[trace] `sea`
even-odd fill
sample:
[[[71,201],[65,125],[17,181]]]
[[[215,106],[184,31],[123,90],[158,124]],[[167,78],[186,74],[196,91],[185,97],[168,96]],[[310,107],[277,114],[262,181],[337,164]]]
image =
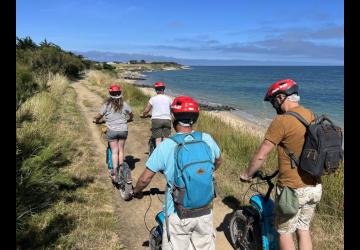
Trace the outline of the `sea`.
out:
[[[226,105],[236,108],[232,113],[264,127],[268,125],[276,114],[270,103],[263,101],[266,92],[270,84],[282,79],[292,79],[296,81],[299,87],[300,104],[311,109],[318,115],[325,114],[337,125],[344,128],[344,66],[191,66],[190,69],[167,71],[149,72],[145,72],[145,76],[146,80],[139,81],[140,84],[152,84],[157,81],[162,81],[166,83],[166,92],[170,95],[174,96],[183,95],[188,95],[203,103],[211,105]]]

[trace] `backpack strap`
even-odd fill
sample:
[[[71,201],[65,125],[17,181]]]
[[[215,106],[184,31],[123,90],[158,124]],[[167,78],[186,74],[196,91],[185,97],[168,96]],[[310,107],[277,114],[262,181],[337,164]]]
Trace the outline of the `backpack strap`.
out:
[[[169,216],[167,208],[168,191],[170,187],[170,185],[168,184],[166,185],[165,198],[165,208],[164,210],[165,218],[166,229],[167,239],[169,243],[170,241],[169,224],[169,220],[168,216]],[[172,186],[171,189],[172,191]]]
[[[283,147],[286,154],[290,157],[291,163],[291,168],[295,168],[295,167],[299,166],[299,158],[295,155],[293,151],[286,147],[284,144],[279,145]],[[291,111],[287,111],[289,112],[285,112],[284,115],[290,115],[294,117],[298,120],[307,128],[308,128],[309,124],[299,113]]]
[[[172,184],[171,181],[166,184],[165,199],[165,207],[164,211],[165,215],[165,219],[166,229],[167,239],[171,246],[172,246],[170,239],[169,224],[169,215],[167,209],[167,204],[168,192],[170,192],[170,196],[173,191],[173,184],[175,181],[175,175]],[[184,140],[187,135],[188,134],[182,134],[178,133],[168,138],[170,139],[176,143],[175,156],[177,153],[178,147],[185,142]],[[175,158],[175,165],[177,165],[176,161],[178,161]]]
[[[172,140],[177,144],[177,145],[185,143],[184,142],[184,141],[186,134],[183,134],[179,133],[174,135],[168,138]]]
[[[198,131],[195,131],[190,134],[191,135],[192,135],[194,139],[198,141],[202,141],[202,133]]]
[[[294,152],[292,151],[284,145],[283,144],[279,145],[282,146],[286,154],[290,157],[291,163],[291,168],[297,168],[295,167],[299,166],[299,158],[295,156]]]
[[[299,113],[291,111],[289,111],[283,114],[288,114],[295,117],[296,118],[307,128],[309,125],[309,124]]]

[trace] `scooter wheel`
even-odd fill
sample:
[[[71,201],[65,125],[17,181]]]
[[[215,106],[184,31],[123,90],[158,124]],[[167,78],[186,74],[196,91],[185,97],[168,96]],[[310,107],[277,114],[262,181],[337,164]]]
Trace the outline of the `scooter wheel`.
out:
[[[157,226],[155,226],[150,230],[149,245],[150,249],[153,250],[161,250],[162,248],[162,236],[163,235],[159,234],[159,230],[157,230]]]
[[[132,185],[131,183],[127,183],[125,184],[123,189],[121,188],[119,188],[120,196],[123,200],[128,201],[132,199],[131,192],[133,189]]]
[[[248,216],[252,216],[253,215],[248,215],[242,210],[237,210],[234,214],[230,221],[229,226],[231,238],[234,249],[239,250],[254,250],[263,249],[261,240],[260,227],[258,220],[256,218],[252,218],[251,223]],[[248,227],[247,233],[245,230],[247,225]]]

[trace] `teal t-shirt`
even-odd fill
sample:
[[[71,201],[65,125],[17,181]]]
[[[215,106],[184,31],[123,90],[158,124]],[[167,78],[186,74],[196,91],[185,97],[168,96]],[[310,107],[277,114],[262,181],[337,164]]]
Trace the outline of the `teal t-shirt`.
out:
[[[146,163],[146,167],[152,171],[156,173],[157,172],[162,171],[168,183],[170,181],[172,182],[174,178],[174,170],[175,166],[174,157],[175,149],[177,144],[172,140],[167,138],[157,146]],[[215,162],[215,159],[220,157],[220,149],[212,137],[208,134],[202,132],[202,138],[209,146],[211,150],[212,156],[212,161]],[[174,204],[172,197],[169,190],[165,195],[168,197],[164,200],[163,208],[164,210],[166,205],[167,207],[168,214],[175,213]],[[193,140],[193,136],[186,136],[184,141],[189,141]],[[165,200],[167,200],[167,204],[165,204]]]

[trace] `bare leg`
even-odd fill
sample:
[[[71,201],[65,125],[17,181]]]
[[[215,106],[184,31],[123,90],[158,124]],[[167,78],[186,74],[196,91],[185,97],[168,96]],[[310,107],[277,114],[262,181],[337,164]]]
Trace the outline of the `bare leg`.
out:
[[[124,160],[125,157],[123,156],[125,155],[124,150],[126,139],[125,140],[121,140],[121,138],[118,142],[119,150],[119,165],[123,164]],[[131,173],[128,173],[128,181],[131,181],[132,180],[131,175]],[[121,165],[120,168],[121,172],[123,169],[123,168]]]
[[[119,157],[118,143],[116,139],[115,141],[113,141],[109,142],[112,153],[112,157],[113,169],[114,172],[112,173],[116,174],[116,169],[119,163],[119,159],[118,155]]]
[[[118,141],[118,146],[119,152],[118,150],[119,161],[119,165],[123,164],[124,160],[124,150],[125,142],[126,140],[121,139],[119,140]]]
[[[299,249],[302,250],[312,250],[312,242],[310,232],[309,230],[303,230],[297,229],[296,233],[298,238],[299,244]]]
[[[279,234],[279,238],[280,248],[282,250],[295,250],[295,246],[293,241],[292,234],[288,233],[290,234]]]

